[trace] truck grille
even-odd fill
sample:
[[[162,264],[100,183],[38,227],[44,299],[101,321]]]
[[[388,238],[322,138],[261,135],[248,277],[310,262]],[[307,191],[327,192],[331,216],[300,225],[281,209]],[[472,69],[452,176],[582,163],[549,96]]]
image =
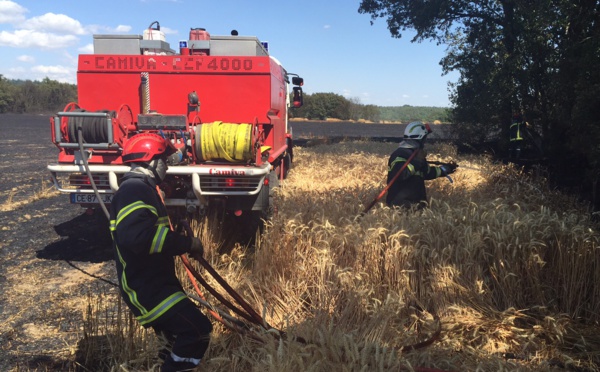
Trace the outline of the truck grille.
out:
[[[70,174],[69,177],[69,187],[76,189],[93,189],[89,178],[86,174]],[[109,180],[107,174],[93,174],[93,179],[98,189],[110,189]]]
[[[251,192],[257,190],[263,177],[226,177],[221,176],[217,177],[200,177],[200,187],[203,192],[230,192],[234,191],[247,192]]]

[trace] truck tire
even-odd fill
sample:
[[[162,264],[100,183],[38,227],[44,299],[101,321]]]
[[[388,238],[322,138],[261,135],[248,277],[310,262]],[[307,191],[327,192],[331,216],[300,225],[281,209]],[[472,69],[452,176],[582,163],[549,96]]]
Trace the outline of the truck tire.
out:
[[[262,233],[264,226],[264,213],[261,211],[244,211],[240,216],[236,216],[233,212],[229,211],[224,213],[223,218],[220,225],[221,231],[219,235],[221,239],[218,250],[220,254],[230,253],[237,243],[243,247],[250,248],[256,243],[256,237]]]
[[[289,137],[286,141],[288,147],[283,159],[284,172],[283,177],[285,179],[287,178],[293,162],[293,142]]]
[[[292,163],[292,157],[290,153],[286,153],[284,156],[282,163],[284,163],[282,165],[284,168],[283,175],[283,179],[285,179],[288,177],[289,171],[291,167]]]

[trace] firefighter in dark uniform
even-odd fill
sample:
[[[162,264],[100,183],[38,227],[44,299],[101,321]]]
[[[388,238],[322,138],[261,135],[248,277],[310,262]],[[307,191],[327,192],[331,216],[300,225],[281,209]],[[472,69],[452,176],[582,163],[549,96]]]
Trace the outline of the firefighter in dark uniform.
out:
[[[424,181],[446,176],[452,173],[456,170],[456,165],[450,164],[446,164],[439,167],[429,165],[426,159],[426,154],[423,148],[427,136],[431,131],[430,126],[419,121],[408,123],[404,133],[404,138],[397,149],[390,156],[388,162],[388,175],[387,180],[388,185],[416,150],[417,152],[404,169],[400,175],[389,188],[387,193],[386,200],[387,205],[391,207],[396,206],[410,208],[414,206],[418,209],[425,207],[427,202],[426,190]]]
[[[156,134],[144,133],[135,135],[125,143],[122,156],[124,162],[132,167],[124,176],[110,206],[110,224],[120,289],[123,298],[142,326],[151,328],[168,342],[166,348],[158,354],[164,362],[161,368],[163,372],[191,370],[197,366],[208,348],[212,323],[187,297],[175,273],[174,256],[188,253],[193,257],[203,256],[203,246],[198,238],[181,235],[171,230],[166,208],[156,188],[164,179],[167,169],[167,157],[176,151],[171,142]]]
[[[514,160],[519,160],[521,156],[522,149],[524,140],[524,131],[526,130],[526,126],[520,113],[515,113],[513,117],[512,123],[509,129],[510,140],[509,147],[509,157]]]

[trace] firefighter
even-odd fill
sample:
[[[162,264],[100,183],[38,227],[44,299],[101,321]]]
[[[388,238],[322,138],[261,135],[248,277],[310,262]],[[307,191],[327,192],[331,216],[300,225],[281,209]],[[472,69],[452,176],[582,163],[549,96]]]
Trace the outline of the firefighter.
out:
[[[145,327],[152,327],[159,336],[168,342],[166,348],[158,354],[163,361],[161,372],[190,370],[197,366],[208,348],[212,323],[191,301],[184,292],[175,272],[174,256],[188,253],[193,257],[202,257],[204,248],[198,238],[181,235],[171,230],[166,209],[157,187],[164,179],[167,169],[167,157],[176,152],[171,142],[156,134],[142,133],[134,136],[125,143],[122,156],[123,162],[130,165],[130,171],[125,174],[110,206],[110,226],[121,295],[141,325]]]
[[[408,124],[405,129],[403,141],[400,142],[399,146],[390,156],[388,162],[388,174],[387,179],[388,185],[408,160],[414,152],[417,152],[404,169],[400,175],[389,187],[386,199],[387,205],[391,207],[396,206],[410,208],[414,206],[418,209],[422,209],[427,204],[426,190],[424,181],[446,176],[452,173],[456,170],[456,165],[452,164],[446,164],[438,167],[429,165],[426,159],[426,154],[423,148],[427,135],[432,132],[428,124],[424,124],[419,121],[415,121]]]
[[[509,147],[509,158],[513,160],[519,160],[521,156],[522,148],[524,137],[525,124],[523,121],[522,115],[519,113],[513,114],[513,119],[511,125],[509,129],[510,140]]]

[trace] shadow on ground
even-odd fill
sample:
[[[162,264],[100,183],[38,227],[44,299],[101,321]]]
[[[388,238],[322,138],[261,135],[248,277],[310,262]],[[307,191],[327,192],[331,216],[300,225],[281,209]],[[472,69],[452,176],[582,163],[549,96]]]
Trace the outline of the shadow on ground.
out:
[[[69,221],[53,226],[56,232],[62,239],[48,245],[41,250],[37,251],[37,258],[44,259],[98,263],[112,260],[114,257],[112,249],[112,242],[108,227],[108,221],[97,211],[92,214],[85,213],[76,217]]]

